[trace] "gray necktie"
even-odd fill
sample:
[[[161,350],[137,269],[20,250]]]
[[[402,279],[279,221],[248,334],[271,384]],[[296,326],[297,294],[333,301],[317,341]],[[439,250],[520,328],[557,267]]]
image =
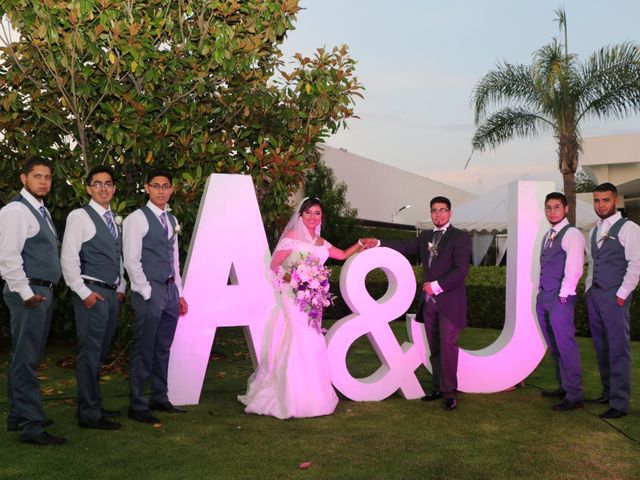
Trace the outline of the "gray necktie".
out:
[[[437,247],[440,241],[444,234],[444,230],[434,230],[431,244],[432,243],[433,247],[430,253],[428,264],[429,268],[430,267],[435,256],[437,256]]]
[[[44,206],[39,206],[39,211],[41,215],[52,231],[56,237],[57,239],[57,232],[53,224],[48,212]]]
[[[551,248],[551,247],[553,244],[553,242],[557,234],[557,233],[553,228],[549,231],[545,245],[545,248]]]

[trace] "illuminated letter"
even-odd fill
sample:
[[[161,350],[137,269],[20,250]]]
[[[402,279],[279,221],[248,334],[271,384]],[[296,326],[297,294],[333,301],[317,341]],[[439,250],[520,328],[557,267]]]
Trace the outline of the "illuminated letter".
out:
[[[352,400],[381,400],[399,390],[405,398],[415,398],[421,396],[422,389],[414,373],[423,361],[420,352],[409,342],[400,346],[388,323],[406,312],[413,299],[415,290],[415,277],[410,264],[400,253],[388,248],[376,248],[351,257],[345,264],[341,272],[340,287],[345,301],[353,313],[334,324],[327,334],[328,352],[332,382],[339,391]],[[354,378],[347,369],[346,360],[347,353],[352,343],[366,334],[382,364],[374,373],[363,379]],[[382,269],[388,277],[389,287],[384,296],[377,301],[370,296],[365,287],[365,278],[368,273],[377,268]]]
[[[184,295],[189,305],[189,313],[180,318],[171,350],[168,375],[169,396],[172,403],[179,405],[198,403],[217,326],[244,326],[248,345],[255,365],[259,357],[264,327],[275,306],[274,290],[269,277],[270,254],[252,182],[251,176],[214,174],[209,177],[201,202],[185,267],[184,282]]]

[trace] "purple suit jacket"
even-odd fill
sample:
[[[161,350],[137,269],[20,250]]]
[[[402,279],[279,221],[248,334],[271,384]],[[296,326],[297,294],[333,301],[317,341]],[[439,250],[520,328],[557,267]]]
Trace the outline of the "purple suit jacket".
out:
[[[467,323],[467,305],[465,281],[471,257],[471,239],[467,233],[450,225],[441,239],[437,249],[438,254],[433,259],[429,267],[429,260],[431,253],[428,248],[428,243],[433,239],[433,230],[422,231],[418,237],[408,240],[381,240],[381,246],[389,247],[403,254],[419,254],[423,267],[423,282],[437,281],[444,291],[434,298],[440,311],[460,329],[464,328]],[[417,320],[421,321],[425,295],[420,284]]]

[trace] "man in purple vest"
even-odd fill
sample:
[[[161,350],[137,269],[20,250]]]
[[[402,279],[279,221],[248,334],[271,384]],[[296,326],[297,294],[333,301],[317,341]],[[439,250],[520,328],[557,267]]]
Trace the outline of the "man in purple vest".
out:
[[[617,188],[609,182],[597,186],[593,193],[594,208],[599,219],[590,233],[589,271],[585,284],[590,329],[597,356],[602,385],[602,395],[594,401],[604,404],[608,404],[609,408],[600,415],[601,418],[620,418],[628,413],[630,400],[631,378],[630,333],[630,305],[633,291],[637,286],[640,275],[640,226],[624,218],[616,210]]]
[[[539,291],[536,303],[536,311],[540,326],[555,366],[557,379],[560,386],[557,390],[542,390],[542,397],[564,397],[562,401],[551,408],[556,411],[567,411],[583,407],[583,396],[580,357],[578,346],[575,339],[574,312],[576,301],[576,287],[583,273],[584,257],[584,238],[581,232],[569,223],[566,217],[569,210],[566,195],[555,191],[545,197],[545,215],[551,227],[543,239],[540,255],[540,265]]]
[[[184,409],[172,405],[167,396],[167,377],[169,356],[179,316],[187,312],[187,303],[182,295],[182,284],[179,265],[178,240],[179,226],[177,220],[169,211],[168,203],[173,190],[171,174],[164,170],[155,170],[148,174],[144,189],[150,198],[145,206],[135,211],[125,219],[123,233],[124,262],[131,284],[133,309],[135,313],[134,346],[130,364],[130,400],[129,417],[142,423],[159,423],[158,419],[149,410],[156,410],[172,413],[185,413]],[[149,401],[144,392],[147,382],[151,383],[151,396]]]

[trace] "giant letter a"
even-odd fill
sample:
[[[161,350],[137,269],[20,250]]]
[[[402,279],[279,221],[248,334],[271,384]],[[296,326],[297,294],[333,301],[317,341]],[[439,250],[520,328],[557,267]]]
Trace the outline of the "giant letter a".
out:
[[[184,296],[189,305],[189,313],[180,318],[171,350],[168,375],[168,391],[171,402],[178,405],[198,403],[216,330],[219,326],[244,326],[249,347],[255,364],[260,355],[264,326],[275,306],[274,290],[269,278],[270,254],[252,182],[251,176],[214,174],[208,179],[200,206],[185,268],[184,281]]]

